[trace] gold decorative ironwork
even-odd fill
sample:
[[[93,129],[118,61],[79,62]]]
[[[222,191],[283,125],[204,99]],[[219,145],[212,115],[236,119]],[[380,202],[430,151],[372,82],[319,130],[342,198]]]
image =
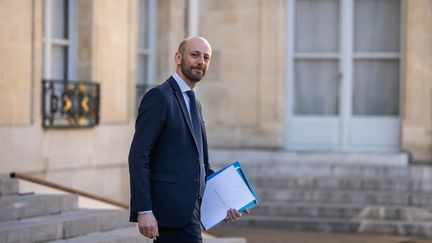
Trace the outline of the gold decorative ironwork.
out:
[[[93,127],[99,123],[99,105],[100,87],[98,83],[83,81],[69,81],[47,80],[43,80],[42,105],[43,127],[48,128],[54,127],[61,128],[88,127]]]

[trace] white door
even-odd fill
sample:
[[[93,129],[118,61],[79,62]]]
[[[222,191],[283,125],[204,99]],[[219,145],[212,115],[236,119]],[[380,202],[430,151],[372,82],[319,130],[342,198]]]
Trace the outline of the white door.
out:
[[[399,149],[400,127],[401,61],[400,48],[402,2],[398,0],[287,0],[286,40],[287,46],[286,87],[285,134],[286,148],[291,149],[350,151],[363,150],[391,151]]]

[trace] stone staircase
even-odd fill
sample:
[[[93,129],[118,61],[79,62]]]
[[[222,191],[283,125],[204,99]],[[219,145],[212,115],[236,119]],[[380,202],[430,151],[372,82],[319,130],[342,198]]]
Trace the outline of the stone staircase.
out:
[[[261,200],[261,204],[252,210],[251,214],[244,217],[232,225],[254,227],[265,227],[294,230],[352,233],[366,233],[432,237],[432,166],[409,166],[373,165],[313,163],[301,163],[272,160],[268,162],[252,160],[241,163],[244,169]],[[214,167],[219,168],[224,165],[217,161]]]
[[[49,195],[25,194],[19,194],[18,185],[18,180],[4,176],[0,176],[0,243],[41,242],[102,242],[106,243],[135,242],[148,243],[153,242],[139,234],[135,224],[128,222],[129,215],[127,210],[115,209],[84,209],[78,208],[78,198],[76,195],[64,194]],[[213,238],[208,236],[204,240],[205,243],[246,243],[246,240],[241,238]]]

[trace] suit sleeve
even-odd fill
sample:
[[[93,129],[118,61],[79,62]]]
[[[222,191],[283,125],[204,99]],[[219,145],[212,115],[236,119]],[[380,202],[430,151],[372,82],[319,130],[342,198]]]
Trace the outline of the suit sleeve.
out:
[[[135,132],[130,149],[128,162],[129,162],[130,185],[131,195],[131,213],[135,214],[142,211],[152,210],[150,187],[150,155],[156,143],[165,121],[166,113],[166,103],[160,90],[156,89],[150,89],[144,96],[139,107],[138,115],[135,126]]]

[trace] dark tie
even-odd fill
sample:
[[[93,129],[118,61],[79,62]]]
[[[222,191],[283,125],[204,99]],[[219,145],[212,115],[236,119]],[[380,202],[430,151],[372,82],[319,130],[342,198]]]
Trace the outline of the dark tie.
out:
[[[197,104],[194,91],[190,90],[185,92],[188,96],[190,100],[190,112],[192,123],[194,134],[198,149],[199,155],[200,175],[200,179],[199,196],[202,198],[205,187],[205,170],[204,165],[203,148],[202,133],[202,129],[198,111]]]

